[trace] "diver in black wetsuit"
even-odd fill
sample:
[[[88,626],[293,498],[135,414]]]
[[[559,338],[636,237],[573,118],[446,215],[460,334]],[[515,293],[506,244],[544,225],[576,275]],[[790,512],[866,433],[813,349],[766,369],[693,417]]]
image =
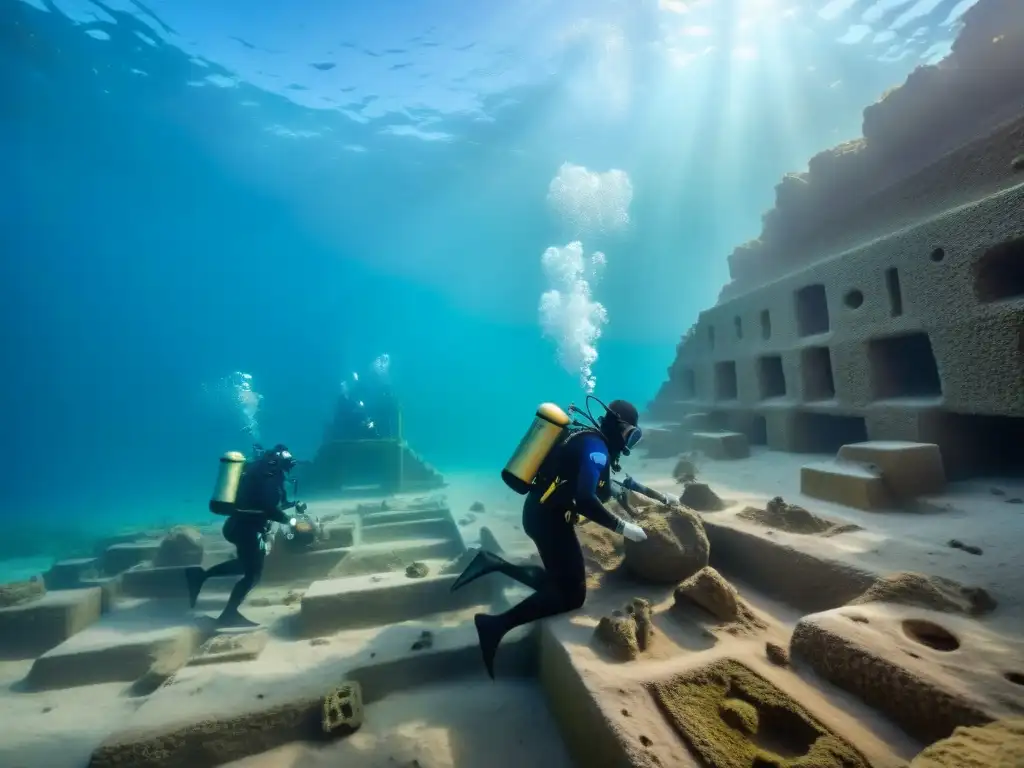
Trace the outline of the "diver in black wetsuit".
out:
[[[239,511],[229,516],[223,527],[224,538],[236,547],[237,558],[216,565],[207,570],[193,569],[187,572],[190,602],[193,608],[207,578],[237,575],[242,577],[233,588],[227,604],[217,621],[222,626],[258,626],[238,612],[239,606],[261,577],[266,551],[266,539],[271,521],[294,526],[295,520],[284,514],[285,510],[295,507],[302,513],[306,505],[287,500],[285,489],[286,474],[295,466],[294,458],[284,445],[280,444],[261,454],[245,470],[239,485],[236,506]]]
[[[610,471],[620,455],[628,455],[641,436],[636,408],[626,401],[616,400],[611,403],[595,429],[589,428],[573,434],[551,452],[526,499],[523,510],[523,528],[536,545],[544,567],[511,564],[494,554],[481,550],[452,586],[453,591],[488,573],[499,572],[535,590],[534,594],[501,615],[477,614],[474,618],[484,662],[490,677],[494,677],[494,658],[501,639],[513,628],[544,618],[580,608],[586,599],[586,574],[584,557],[574,529],[576,513],[634,541],[643,541],[647,536],[640,526],[616,517],[602,504],[611,498]]]

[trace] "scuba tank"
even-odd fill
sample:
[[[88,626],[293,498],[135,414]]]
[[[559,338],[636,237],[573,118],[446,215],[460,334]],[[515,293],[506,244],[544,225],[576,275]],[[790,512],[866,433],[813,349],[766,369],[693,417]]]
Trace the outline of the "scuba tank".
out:
[[[529,492],[540,467],[553,448],[561,439],[570,423],[570,418],[559,406],[552,403],[543,403],[537,409],[533,422],[502,471],[501,476],[506,485],[517,494],[524,495]]]
[[[209,502],[209,511],[219,515],[231,515],[237,512],[236,503],[239,486],[246,463],[246,458],[242,453],[235,451],[230,451],[222,455],[213,493]]]

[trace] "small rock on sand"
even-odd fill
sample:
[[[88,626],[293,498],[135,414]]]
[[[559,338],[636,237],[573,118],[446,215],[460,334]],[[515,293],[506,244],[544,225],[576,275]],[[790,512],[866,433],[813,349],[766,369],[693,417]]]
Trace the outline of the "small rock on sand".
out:
[[[470,506],[470,511],[476,513],[481,513],[485,512],[485,506],[482,502],[478,500],[473,502]]]
[[[412,644],[411,649],[413,651],[417,651],[432,648],[433,644],[433,634],[428,630],[423,630],[417,640]]]
[[[961,550],[969,554],[976,555],[982,555],[983,551],[981,548],[973,545],[969,545],[957,539],[952,539],[948,542],[948,546],[952,548]]]
[[[684,485],[684,490],[680,498],[680,503],[694,510],[706,512],[719,511],[725,508],[725,504],[722,500],[706,483],[689,482]]]
[[[412,578],[425,578],[429,573],[429,567],[422,562],[416,561],[407,566],[405,572],[407,577]]]
[[[767,659],[772,663],[778,666],[788,666],[790,662],[788,650],[775,643],[767,642],[765,649]]]
[[[721,621],[726,622],[738,620],[739,614],[739,599],[737,591],[711,566],[702,569],[679,585],[674,592],[675,603],[687,601],[697,604]]]
[[[852,605],[881,602],[915,606],[942,612],[978,616],[990,613],[998,604],[983,588],[967,587],[949,579],[910,572],[900,572],[879,579],[861,595],[847,604]]]
[[[780,497],[776,497],[768,502],[765,510],[749,507],[737,514],[738,518],[751,522],[795,534],[831,536],[861,530],[860,526],[852,524],[841,524],[816,516],[800,506],[788,504]]]
[[[615,659],[622,661],[628,661],[636,659],[642,651],[649,649],[653,634],[653,628],[649,602],[641,598],[633,598],[623,609],[601,618],[595,630],[594,637],[603,644]]]

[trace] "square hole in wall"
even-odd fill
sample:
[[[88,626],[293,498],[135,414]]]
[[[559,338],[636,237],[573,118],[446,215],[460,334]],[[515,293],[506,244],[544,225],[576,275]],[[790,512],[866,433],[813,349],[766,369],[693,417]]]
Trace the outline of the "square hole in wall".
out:
[[[803,336],[814,335],[827,332],[830,328],[830,321],[826,294],[824,284],[815,284],[799,289],[795,295],[798,335]]]
[[[766,340],[770,339],[772,331],[770,311],[766,309],[761,311],[760,316],[760,323],[762,339]]]
[[[926,333],[919,332],[910,334],[872,340],[868,344],[868,355],[873,395],[875,399],[886,399],[912,397],[937,397],[942,395],[941,380],[929,337]]]
[[[980,302],[986,303],[1024,296],[1024,237],[1000,243],[988,249],[973,266],[974,284],[975,295]]]
[[[803,398],[808,401],[827,400],[834,399],[835,393],[834,380],[829,347],[809,347],[801,350],[801,369],[803,384]]]
[[[867,441],[868,437],[865,419],[860,417],[813,413],[800,413],[795,422],[793,435],[794,449],[801,452],[834,453],[843,445]]]
[[[767,445],[767,423],[765,415],[755,414],[749,420],[748,427],[745,431],[751,445]]]
[[[738,398],[738,387],[736,365],[735,361],[723,361],[715,364],[715,395],[717,400],[733,400]]]
[[[781,355],[762,356],[758,360],[758,378],[760,397],[764,399],[786,396],[786,384]]]

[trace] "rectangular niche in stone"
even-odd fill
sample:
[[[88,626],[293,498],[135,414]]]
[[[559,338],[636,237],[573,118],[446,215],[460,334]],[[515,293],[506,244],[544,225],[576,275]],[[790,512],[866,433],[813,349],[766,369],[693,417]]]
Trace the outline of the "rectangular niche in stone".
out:
[[[738,398],[738,386],[736,364],[734,361],[723,361],[715,364],[714,374],[715,376],[715,395],[717,400],[734,400]]]

